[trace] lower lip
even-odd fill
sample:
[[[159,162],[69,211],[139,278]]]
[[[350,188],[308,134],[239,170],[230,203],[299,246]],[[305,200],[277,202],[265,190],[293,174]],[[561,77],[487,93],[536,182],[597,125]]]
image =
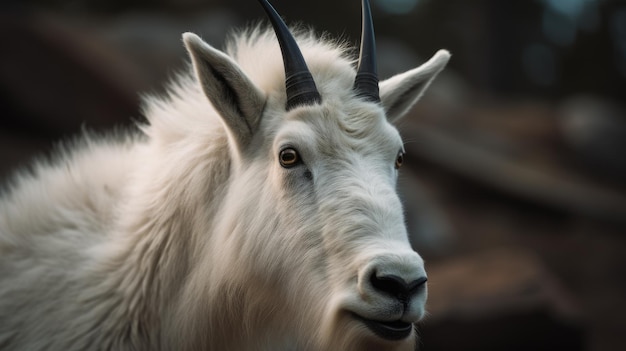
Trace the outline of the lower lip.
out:
[[[354,317],[364,323],[373,333],[379,337],[387,340],[396,341],[404,339],[411,335],[413,328],[413,324],[400,321],[389,322],[385,322],[370,320],[354,314]]]

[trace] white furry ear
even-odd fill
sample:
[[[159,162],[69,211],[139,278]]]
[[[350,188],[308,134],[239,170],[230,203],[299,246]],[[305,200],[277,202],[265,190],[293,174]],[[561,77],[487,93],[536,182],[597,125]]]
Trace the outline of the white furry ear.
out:
[[[249,143],[258,127],[266,99],[265,94],[251,81],[234,60],[222,52],[209,45],[196,35],[192,33],[183,33],[183,39],[184,43],[191,57],[197,78],[205,94],[222,118],[229,133],[237,144],[239,151],[243,150]]]
[[[449,51],[444,50],[439,50],[429,61],[416,68],[401,74],[392,77],[384,81],[380,82],[380,98],[386,112],[388,120],[393,123],[402,118],[419,99],[427,88],[437,75],[446,65],[450,57]]]

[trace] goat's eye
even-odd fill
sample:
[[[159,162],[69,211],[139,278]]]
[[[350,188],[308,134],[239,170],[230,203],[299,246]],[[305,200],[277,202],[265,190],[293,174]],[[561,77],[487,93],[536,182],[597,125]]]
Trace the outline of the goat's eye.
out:
[[[286,148],[282,150],[281,150],[279,154],[279,161],[281,166],[285,168],[289,168],[294,166],[301,162],[300,157],[298,153],[295,149],[291,148]]]
[[[405,154],[401,149],[398,153],[395,163],[395,168],[398,169],[403,165],[404,161],[404,156]]]

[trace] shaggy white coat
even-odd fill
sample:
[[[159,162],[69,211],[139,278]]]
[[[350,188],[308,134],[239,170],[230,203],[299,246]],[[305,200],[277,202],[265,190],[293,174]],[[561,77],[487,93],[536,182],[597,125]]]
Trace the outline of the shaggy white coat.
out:
[[[450,57],[442,50],[422,66],[380,83],[382,106],[358,99],[351,90],[356,72],[345,47],[304,32],[296,36],[323,99],[322,105],[300,107],[285,113],[284,70],[274,32],[256,28],[236,35],[223,54],[189,33],[183,36],[193,62],[193,73],[174,82],[168,96],[145,99],[146,124],[135,131],[100,137],[87,136],[61,147],[52,161],[39,161],[29,170],[18,173],[0,197],[0,350],[413,350],[416,336],[393,342],[378,338],[350,314],[381,320],[419,320],[424,313],[425,291],[412,300],[404,316],[391,309],[391,302],[370,286],[368,277],[375,270],[415,278],[425,274],[421,258],[410,248],[395,186],[397,175],[394,164],[403,141],[391,123],[405,114]],[[297,149],[303,163],[287,170],[279,165],[278,153],[287,146]]]

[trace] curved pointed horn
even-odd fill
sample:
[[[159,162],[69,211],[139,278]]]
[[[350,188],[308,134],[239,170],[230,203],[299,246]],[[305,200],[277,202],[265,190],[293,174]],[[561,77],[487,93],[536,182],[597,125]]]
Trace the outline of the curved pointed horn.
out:
[[[370,101],[376,102],[380,102],[379,89],[378,85],[379,81],[377,71],[376,48],[372,18],[369,0],[362,0],[362,27],[361,42],[359,60],[357,68],[357,73],[354,84],[354,89],[358,95],[363,97]]]
[[[321,103],[321,97],[318,91],[312,76],[305,62],[301,52],[293,36],[280,16],[267,0],[259,0],[271,22],[279,42],[283,58],[286,78],[286,90],[287,98],[286,109],[289,110],[299,105],[309,105]]]

